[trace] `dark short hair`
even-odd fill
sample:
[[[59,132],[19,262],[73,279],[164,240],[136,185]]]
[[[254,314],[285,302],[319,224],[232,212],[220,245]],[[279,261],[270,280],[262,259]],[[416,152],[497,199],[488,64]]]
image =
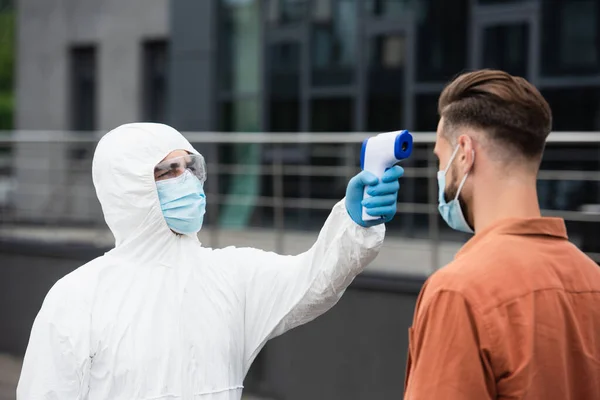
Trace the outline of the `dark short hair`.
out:
[[[438,106],[438,112],[444,119],[444,130],[452,131],[456,128],[467,127],[483,130],[493,142],[503,145],[508,145],[511,151],[516,151],[528,159],[540,159],[544,149],[546,140],[551,130],[552,120],[551,109],[542,95],[533,85],[523,78],[513,76],[501,70],[483,69],[459,75],[446,86],[440,96]]]

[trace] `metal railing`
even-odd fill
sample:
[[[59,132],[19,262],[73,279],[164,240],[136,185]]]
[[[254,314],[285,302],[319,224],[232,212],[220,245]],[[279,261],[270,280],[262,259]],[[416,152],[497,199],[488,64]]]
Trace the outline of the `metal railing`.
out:
[[[236,230],[270,231],[275,242],[273,251],[284,252],[286,237],[304,229],[314,234],[330,209],[344,194],[345,182],[359,170],[358,156],[362,141],[372,133],[211,133],[185,132],[185,137],[206,157],[208,171],[207,196],[215,207],[209,208],[207,223],[210,246],[218,247],[222,238],[222,221],[229,215],[246,215],[237,222]],[[3,205],[0,186],[0,223],[13,225],[37,223],[103,225],[98,205],[92,218],[83,211],[67,221],[53,208],[55,204],[70,204],[65,208],[76,209],[76,196],[84,199],[80,203],[97,203],[91,183],[91,159],[95,145],[103,133],[48,131],[19,131],[15,132],[0,132],[0,178],[12,179],[17,187],[7,197],[14,200]],[[549,135],[545,161],[551,167],[540,170],[539,178],[546,199],[560,198],[561,209],[544,209],[544,215],[563,217],[569,224],[570,232],[587,240],[592,231],[592,250],[590,256],[600,262],[600,255],[594,244],[600,241],[600,225],[600,212],[594,211],[594,204],[600,204],[600,132],[562,132]],[[412,157],[403,164],[405,169],[397,211],[401,215],[388,226],[391,238],[410,238],[421,240],[429,245],[430,271],[441,265],[439,249],[443,242],[461,242],[466,236],[451,232],[441,221],[437,211],[437,160],[432,152],[436,133],[414,133],[415,150]],[[38,195],[44,187],[42,207],[47,207],[47,215],[36,213],[36,202],[30,202],[31,210],[24,209],[23,194]],[[42,172],[49,176],[56,174],[50,181],[42,178]],[[74,190],[79,186],[89,186],[87,190]],[[229,159],[233,154],[241,159]]]

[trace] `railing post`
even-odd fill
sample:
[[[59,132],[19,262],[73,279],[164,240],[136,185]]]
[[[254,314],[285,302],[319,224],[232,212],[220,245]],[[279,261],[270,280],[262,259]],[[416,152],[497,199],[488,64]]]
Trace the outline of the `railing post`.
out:
[[[276,253],[281,254],[283,253],[284,242],[283,237],[285,229],[284,222],[284,205],[283,203],[284,191],[282,153],[281,145],[278,144],[274,146],[274,154],[272,167],[273,185],[273,199],[274,225],[276,237],[275,240],[275,249]]]
[[[427,145],[428,161],[428,170],[429,172],[427,177],[428,187],[428,202],[430,207],[428,210],[428,227],[431,250],[431,273],[435,272],[439,267],[439,247],[440,243],[439,226],[439,218],[435,206],[438,202],[437,165],[436,159],[431,145]]]
[[[340,185],[346,185],[351,178],[354,171],[354,163],[356,159],[358,154],[354,152],[354,148],[353,143],[347,143],[344,147],[344,169],[345,173],[343,177],[343,182],[340,182]]]

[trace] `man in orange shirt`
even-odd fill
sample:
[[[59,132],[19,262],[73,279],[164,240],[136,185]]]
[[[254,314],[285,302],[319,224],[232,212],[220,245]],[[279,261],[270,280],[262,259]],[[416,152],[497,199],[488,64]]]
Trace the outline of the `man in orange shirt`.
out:
[[[480,400],[491,399],[600,400],[600,267],[568,241],[563,219],[541,217],[536,190],[536,179],[547,137],[551,129],[551,110],[539,91],[525,79],[494,70],[482,70],[460,75],[445,88],[439,99],[439,121],[435,151],[440,163],[438,175],[440,213],[451,228],[476,234],[457,254],[454,261],[431,276],[421,290],[409,336],[409,352],[404,399],[411,400]]]

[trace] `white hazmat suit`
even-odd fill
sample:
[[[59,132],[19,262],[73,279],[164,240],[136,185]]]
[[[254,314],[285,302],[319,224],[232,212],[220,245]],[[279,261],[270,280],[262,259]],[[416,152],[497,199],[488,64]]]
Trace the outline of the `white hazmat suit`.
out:
[[[311,249],[297,256],[285,256],[250,248],[203,248],[195,235],[176,236],[168,227],[162,214],[153,173],[154,166],[172,151],[180,149],[198,153],[179,132],[165,125],[137,123],[124,125],[106,134],[98,144],[93,161],[93,180],[106,221],[116,240],[115,248],[60,279],[49,291],[34,322],[17,391],[17,400],[60,399],[102,400],[167,399],[240,400],[244,378],[255,357],[268,340],[321,315],[335,304],[356,275],[377,256],[384,237],[385,225],[364,228],[351,221],[342,201],[335,206]]]

